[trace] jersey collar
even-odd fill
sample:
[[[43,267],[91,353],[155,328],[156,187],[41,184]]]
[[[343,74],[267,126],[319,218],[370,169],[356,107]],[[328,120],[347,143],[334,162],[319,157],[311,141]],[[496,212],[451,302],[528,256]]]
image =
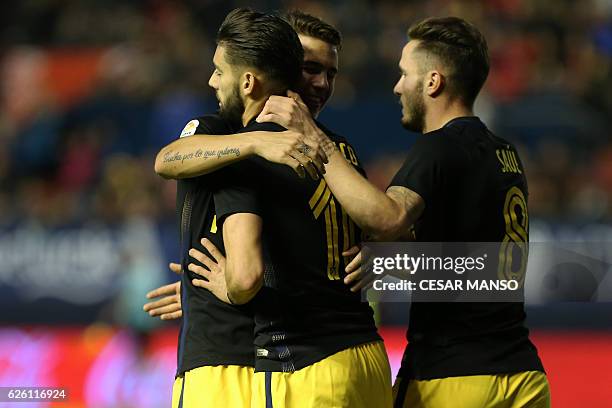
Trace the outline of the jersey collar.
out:
[[[455,125],[464,124],[477,124],[483,127],[484,127],[484,125],[480,119],[476,116],[466,116],[464,117],[459,117],[451,119],[450,121],[446,123],[443,127],[444,128]]]

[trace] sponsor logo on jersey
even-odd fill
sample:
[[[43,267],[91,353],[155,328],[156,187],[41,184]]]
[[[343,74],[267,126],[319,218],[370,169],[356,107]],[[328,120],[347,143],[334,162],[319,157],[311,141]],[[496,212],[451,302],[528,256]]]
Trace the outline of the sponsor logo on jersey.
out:
[[[199,121],[197,120],[190,120],[192,121],[188,122],[182,131],[180,135],[180,138],[194,135],[198,126],[199,126]]]

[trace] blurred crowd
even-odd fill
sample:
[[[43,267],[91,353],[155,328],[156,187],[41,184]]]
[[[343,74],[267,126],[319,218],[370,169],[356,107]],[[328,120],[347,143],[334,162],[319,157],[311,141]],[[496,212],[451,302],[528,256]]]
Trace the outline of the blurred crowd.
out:
[[[235,6],[249,6],[262,10],[302,9],[323,18],[341,29],[344,38],[333,108],[351,110],[366,99],[388,105],[390,109],[399,109],[391,90],[398,75],[397,63],[409,24],[427,16],[458,15],[476,24],[487,37],[491,58],[491,74],[475,110],[498,133],[519,145],[530,184],[530,208],[532,216],[556,220],[603,221],[612,218],[612,12],[612,2],[605,0],[534,0],[322,1],[240,1],[194,0],[181,2],[108,0],[25,0],[4,5],[0,38],[0,227],[28,219],[51,226],[94,222],[117,223],[134,216],[170,221],[174,215],[174,184],[158,177],[153,171],[155,152],[178,136],[183,125],[193,116],[216,109],[216,101],[207,84],[212,68],[215,32],[226,13]],[[402,153],[391,152],[365,163],[375,181],[383,187],[401,163]]]

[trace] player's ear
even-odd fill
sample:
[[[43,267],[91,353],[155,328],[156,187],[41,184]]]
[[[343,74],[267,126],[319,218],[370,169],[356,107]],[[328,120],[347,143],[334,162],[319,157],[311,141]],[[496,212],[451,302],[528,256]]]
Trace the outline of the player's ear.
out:
[[[435,70],[430,70],[425,76],[425,84],[424,89],[428,96],[434,97],[440,94],[444,88],[445,84],[445,78],[439,71]]]
[[[246,96],[251,95],[254,91],[255,87],[256,77],[253,72],[247,71],[243,74],[242,86],[241,87],[242,89],[242,93]]]

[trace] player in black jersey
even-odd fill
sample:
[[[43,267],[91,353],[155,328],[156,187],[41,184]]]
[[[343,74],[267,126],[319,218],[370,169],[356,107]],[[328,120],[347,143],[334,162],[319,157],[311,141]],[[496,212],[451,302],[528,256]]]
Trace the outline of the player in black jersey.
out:
[[[229,137],[218,137],[213,134],[202,133],[199,120],[195,119],[188,122],[184,128],[178,141],[163,148],[156,157],[156,170],[163,178],[184,179],[207,174],[223,166],[255,154],[275,163],[288,165],[303,176],[306,169],[312,177],[319,179],[317,168],[322,168],[325,158],[317,140],[304,140],[300,133],[284,132],[283,137],[265,132],[256,132],[233,134]],[[307,105],[309,114],[316,118],[332,95],[336,76],[338,72],[338,51],[341,46],[341,35],[334,27],[314,16],[296,10],[287,13],[283,16],[297,33],[304,49],[304,63],[302,69],[302,77],[297,89]],[[163,320],[179,319],[182,315],[180,299],[180,280],[172,284],[162,286],[147,293],[147,299],[154,299],[144,305],[144,310],[152,316],[158,316]],[[357,161],[357,156],[352,146],[347,144],[342,147],[347,159]],[[178,274],[182,273],[180,264],[170,263],[170,270]],[[210,259],[196,249],[195,254],[204,261]],[[179,156],[181,160],[167,160]],[[199,150],[203,153],[200,155],[194,154]],[[301,152],[307,146],[306,154]],[[183,136],[194,136],[188,139]]]
[[[200,241],[205,238],[223,252],[223,233],[217,228],[212,192],[219,183],[223,183],[223,172],[213,175],[206,175],[177,181],[177,213],[180,231],[181,269],[186,271],[182,277],[182,301],[183,317],[179,339],[177,379],[173,391],[173,406],[186,407],[194,406],[213,407],[221,404],[229,406],[244,406],[249,404],[253,361],[252,344],[253,316],[249,306],[234,306],[220,301],[206,287],[211,283],[193,279],[200,276],[194,274],[190,259],[191,249],[212,251],[210,245]],[[192,132],[221,135],[233,132],[232,124],[217,115],[207,115],[190,121],[183,131],[180,137],[189,137]]]
[[[181,263],[184,273],[182,281],[182,321],[178,353],[178,376],[173,389],[173,406],[240,407],[250,405],[253,359],[253,319],[249,305],[241,306],[231,305],[227,299],[224,278],[221,286],[216,285],[212,275],[206,280],[197,279],[190,256],[194,249],[205,251],[199,240],[203,237],[209,239],[204,244],[212,257],[216,250],[224,251],[222,228],[218,229],[212,193],[226,183],[225,168],[213,174],[178,181],[177,207],[181,236]],[[220,102],[220,116],[210,115],[189,121],[180,138],[192,137],[193,133],[208,134],[229,134],[244,110],[239,93],[239,77],[251,83],[258,81],[256,92],[269,92],[268,87],[289,88],[299,73],[303,58],[303,51],[294,30],[281,18],[239,8],[228,14],[218,32],[218,51],[215,55],[215,70],[210,80]],[[165,155],[166,162],[185,162],[185,156]],[[196,158],[209,153],[201,151],[192,153]],[[235,154],[233,149],[225,149],[223,154]],[[248,33],[258,32],[257,39]]]
[[[225,272],[229,299],[236,304],[242,304],[254,298],[256,359],[252,406],[337,406],[348,407],[391,406],[389,368],[386,353],[375,328],[372,309],[344,285],[342,271],[347,263],[341,253],[353,244],[360,233],[330,192],[325,181],[298,180],[290,169],[257,158],[246,160],[231,167],[235,174],[235,182],[215,193],[215,205],[219,222],[223,227],[227,256]],[[246,113],[242,123],[249,123],[242,131],[281,131],[280,127],[267,123],[258,123]],[[344,140],[328,132],[329,137],[338,145],[346,144]],[[247,107],[258,102],[262,108],[265,100],[247,102]]]
[[[276,343],[270,350],[261,349],[260,353],[272,351],[262,358],[263,369],[269,368],[276,371],[307,367],[293,374],[279,374],[270,380],[285,390],[277,390],[272,397],[286,406],[294,406],[298,398],[300,403],[307,404],[306,395],[312,398],[309,407],[333,404],[340,406],[390,406],[390,391],[388,362],[381,343],[365,344],[379,339],[372,321],[372,313],[367,305],[360,304],[358,297],[347,291],[339,280],[345,261],[341,253],[359,238],[359,232],[332,197],[324,182],[303,181],[302,191],[309,192],[307,198],[300,195],[292,208],[298,222],[301,218],[303,226],[300,230],[309,231],[315,246],[301,255],[305,260],[302,267],[309,272],[292,284],[304,291],[309,288],[313,296],[292,298],[288,306],[303,298],[303,307],[294,307],[284,324],[304,322],[305,328],[290,327],[286,330],[270,334],[260,331],[261,335]],[[339,42],[339,35],[333,36],[333,28],[310,16],[292,12],[289,19],[301,34],[300,38],[306,49],[302,89],[313,113],[317,114],[330,95],[337,67],[337,56],[334,42]],[[277,255],[275,266],[279,272],[287,268],[287,263],[299,263],[282,250],[288,244],[281,238],[292,234],[282,233],[275,235],[279,241],[271,245]],[[351,146],[336,136],[332,136],[350,161],[357,165],[357,158]],[[276,347],[285,347],[288,354],[280,361],[272,355]],[[265,400],[265,377],[262,376],[261,387],[256,387],[263,398],[255,397],[262,404]],[[280,171],[276,179],[289,176],[285,171],[272,166],[272,171]],[[318,317],[320,326],[315,329],[306,325]],[[348,379],[346,370],[362,375]],[[234,211],[238,210],[235,199],[231,205]],[[335,394],[325,388],[334,386]],[[319,378],[319,386],[313,382],[313,378]],[[244,208],[245,200],[236,202]],[[287,226],[286,219],[277,225]],[[326,298],[331,294],[339,299]],[[299,238],[299,243],[310,241]],[[294,243],[293,252],[298,247]],[[288,181],[294,183],[294,177]],[[297,282],[303,283],[303,289]],[[278,276],[286,277],[286,273]]]
[[[359,234],[328,189],[325,181],[298,179],[290,169],[256,157],[246,159],[225,169],[234,176],[232,180],[214,192],[217,225],[222,228],[226,252],[225,275],[228,293],[219,297],[233,304],[245,304],[254,299],[256,361],[252,406],[339,406],[346,407],[391,406],[389,367],[384,347],[375,327],[372,310],[343,284],[341,272],[345,265],[341,250],[349,248]],[[285,130],[274,124],[255,121],[271,94],[284,94],[286,90],[259,73],[256,65],[232,72],[238,83],[238,94],[244,109],[241,118],[244,127],[241,132]],[[219,42],[214,58],[216,69],[232,73],[231,40]],[[210,82],[219,95],[228,84],[221,78]],[[331,142],[341,146],[347,143],[329,133]]]
[[[157,156],[155,167],[158,174],[165,178],[176,179],[184,179],[195,177],[215,171],[223,166],[255,154],[275,163],[288,165],[300,175],[305,177],[305,170],[312,177],[318,179],[325,159],[318,140],[305,140],[301,134],[293,132],[284,132],[283,137],[265,132],[256,132],[233,134],[229,137],[216,136],[216,134],[203,132],[200,119],[196,118],[188,122],[184,128],[178,141],[163,148]],[[297,33],[304,49],[304,63],[302,69],[302,77],[297,89],[304,100],[312,117],[316,118],[332,95],[336,76],[338,72],[338,51],[341,46],[341,35],[334,27],[314,16],[296,10],[287,13],[283,16]],[[163,320],[177,319],[182,316],[180,297],[180,280],[172,284],[162,286],[149,292],[146,297],[152,300],[144,305],[144,310],[152,316],[158,316]],[[348,144],[342,148],[348,160],[357,160],[353,147]],[[181,274],[181,264],[172,263],[168,266],[173,273]],[[209,259],[196,249],[195,254],[204,261]],[[187,140],[184,136],[193,136]]]
[[[406,128],[423,134],[415,144],[385,194],[376,189],[350,167],[330,141],[325,146],[329,162],[326,166],[325,180],[346,211],[367,234],[376,240],[396,240],[408,236],[422,242],[528,242],[527,182],[518,154],[512,144],[493,135],[472,111],[474,101],[487,77],[489,66],[486,42],[476,28],[460,18],[427,19],[411,27],[399,64],[401,77],[394,89],[402,104],[402,123]],[[396,407],[550,407],[549,387],[537,351],[528,339],[523,303],[413,303],[411,310],[407,346],[394,390]],[[290,127],[292,123],[301,123],[294,130],[318,135],[325,141],[325,136],[307,116],[299,100],[276,97],[268,106],[265,118]],[[357,260],[347,268],[350,273],[357,264]]]

